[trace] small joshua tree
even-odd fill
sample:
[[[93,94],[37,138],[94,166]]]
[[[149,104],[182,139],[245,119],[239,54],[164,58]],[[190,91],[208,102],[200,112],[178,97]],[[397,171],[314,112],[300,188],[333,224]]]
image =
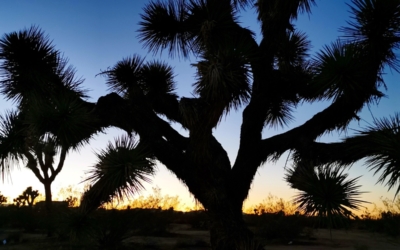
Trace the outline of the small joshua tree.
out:
[[[13,200],[15,202],[17,207],[23,206],[26,204],[31,208],[33,205],[34,201],[39,195],[39,194],[38,190],[33,190],[32,187],[27,187],[25,191],[23,191],[23,193]]]
[[[7,201],[7,197],[6,197],[0,193],[0,204],[6,203]]]
[[[14,205],[18,208],[22,206],[25,206],[26,202],[21,195],[19,196],[18,197],[13,199],[14,204],[15,203]]]
[[[68,197],[64,200],[68,203],[68,207],[75,207],[78,203],[78,198],[73,196],[70,196]]]

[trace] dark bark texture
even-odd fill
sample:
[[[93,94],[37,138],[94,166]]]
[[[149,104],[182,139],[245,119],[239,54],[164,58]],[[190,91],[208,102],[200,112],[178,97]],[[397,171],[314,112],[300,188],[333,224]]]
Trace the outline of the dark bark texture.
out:
[[[45,205],[47,213],[49,213],[50,214],[52,210],[52,198],[51,187],[51,183],[52,182],[48,181],[44,183],[43,183],[45,190]]]
[[[321,164],[333,162],[348,165],[359,159],[374,154],[372,150],[355,150],[354,144],[360,141],[349,140],[333,143],[320,143],[315,140],[326,133],[346,129],[358,116],[363,107],[384,96],[381,92],[383,69],[388,66],[399,67],[395,51],[399,47],[400,0],[352,1],[352,20],[344,30],[348,40],[338,42],[326,48],[313,59],[308,56],[309,45],[305,36],[297,32],[294,22],[300,12],[309,12],[315,0],[159,0],[153,0],[144,8],[138,36],[151,52],[167,49],[171,54],[177,52],[185,57],[191,53],[195,55],[197,73],[192,97],[179,98],[175,92],[172,68],[156,62],[145,63],[138,57],[124,59],[108,70],[100,73],[108,78],[106,83],[113,92],[101,97],[94,103],[88,102],[77,89],[79,84],[71,79],[74,74],[68,70],[58,70],[67,64],[42,36],[35,27],[25,32],[12,34],[1,41],[0,59],[6,61],[1,65],[2,77],[2,92],[11,100],[21,97],[19,106],[31,115],[37,102],[40,110],[48,105],[53,115],[32,115],[39,122],[38,126],[29,127],[28,132],[17,145],[27,160],[27,166],[45,186],[46,210],[51,211],[51,184],[61,170],[69,147],[75,148],[95,134],[111,126],[122,129],[129,134],[137,133],[152,158],[162,163],[184,183],[197,200],[203,204],[211,220],[210,239],[214,250],[257,249],[253,234],[246,227],[242,217],[242,208],[258,168],[268,161],[279,159],[288,150],[299,159],[310,160]],[[224,116],[243,107],[238,151],[234,162],[230,162],[229,156],[213,133]],[[269,138],[262,138],[263,131],[270,127],[287,125],[293,110],[304,102],[312,103],[321,100],[331,101],[330,105],[299,126]],[[253,5],[255,17],[260,22],[261,40],[257,41],[252,31],[241,26],[238,17],[243,6]],[[31,143],[33,138],[29,133],[37,129],[40,135],[49,132],[58,138],[43,148]],[[112,190],[103,193],[94,194],[89,191],[85,197],[95,197],[88,203],[82,202],[89,212],[109,197]],[[172,123],[179,124],[190,134],[185,137],[172,127]],[[60,161],[57,166],[53,166],[54,155],[60,151]],[[69,105],[56,106],[60,98]],[[63,122],[76,115],[80,119]],[[36,95],[41,97],[42,101],[31,99]],[[26,129],[26,124],[21,122],[20,127]],[[96,187],[104,187],[100,181]],[[56,151],[55,144],[62,146]]]
[[[366,41],[357,48],[363,51],[352,58],[355,64],[361,65],[351,81],[344,83],[349,85],[356,81],[362,87],[355,91],[345,91],[336,98],[332,98],[332,104],[303,124],[284,133],[268,138],[262,138],[262,133],[268,120],[273,116],[272,110],[279,104],[289,100],[297,104],[302,100],[309,101],[327,98],[323,96],[326,90],[315,89],[313,82],[321,72],[313,72],[313,76],[302,74],[297,75],[295,67],[287,69],[277,69],[274,63],[280,52],[280,44],[285,42],[287,32],[293,27],[289,24],[297,15],[302,4],[309,1],[292,0],[288,1],[258,1],[258,9],[263,38],[258,45],[249,32],[244,32],[243,28],[233,24],[226,39],[233,42],[239,36],[247,46],[243,53],[250,66],[253,79],[249,101],[243,112],[239,148],[235,162],[231,163],[225,150],[212,133],[221,118],[228,103],[224,103],[219,99],[211,99],[201,93],[195,98],[175,98],[165,99],[162,106],[147,101],[144,93],[135,92],[135,97],[128,100],[114,93],[101,97],[97,103],[84,103],[99,118],[92,122],[95,127],[116,126],[130,133],[134,131],[140,135],[140,139],[148,144],[154,156],[180,179],[188,188],[198,201],[202,203],[209,214],[211,222],[211,240],[213,249],[221,250],[246,249],[246,244],[253,245],[253,235],[245,226],[242,216],[242,204],[248,195],[251,184],[258,168],[264,163],[272,158],[278,159],[284,152],[291,150],[304,158],[316,159],[320,162],[327,162],[333,159],[346,159],[346,143],[321,144],[316,142],[317,138],[327,132],[343,129],[353,120],[358,118],[357,113],[372,99],[380,97],[378,77],[391,47],[387,40],[377,40],[373,43],[382,45],[378,51]],[[178,122],[189,131],[189,137],[184,137],[172,128],[168,121]],[[213,5],[221,7],[221,11],[231,8],[230,1],[215,1]],[[217,41],[213,46],[204,45],[206,53],[215,54],[220,48]],[[189,107],[197,112],[189,114],[185,111]],[[358,159],[367,156],[359,153]],[[162,119],[158,114],[162,114],[167,120]],[[211,34],[207,39],[213,39]],[[379,39],[380,34],[375,34]]]

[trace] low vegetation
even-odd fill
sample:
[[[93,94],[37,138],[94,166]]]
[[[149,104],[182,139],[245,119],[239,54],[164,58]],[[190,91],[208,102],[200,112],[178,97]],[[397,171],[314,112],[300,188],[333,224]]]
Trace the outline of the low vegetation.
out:
[[[174,68],[165,62],[148,60],[137,54],[123,58],[98,74],[104,76],[108,91],[92,102],[74,68],[38,26],[4,34],[0,39],[0,94],[14,104],[14,109],[0,116],[0,173],[9,175],[19,162],[31,170],[44,187],[47,217],[42,217],[41,210],[15,206],[9,208],[10,218],[21,222],[17,226],[33,232],[47,228],[49,237],[55,232],[61,239],[82,238],[101,249],[121,248],[123,240],[130,235],[168,235],[168,225],[175,222],[174,217],[184,220],[186,215],[174,212],[175,198],[165,200],[149,199],[143,204],[136,202],[123,211],[105,209],[128,194],[134,196],[155,173],[158,161],[184,183],[193,196],[203,205],[210,221],[203,218],[204,211],[192,212],[201,223],[192,218],[200,228],[209,228],[209,239],[214,250],[248,249],[261,250],[258,242],[280,240],[294,242],[306,227],[351,228],[354,222],[395,236],[399,234],[398,212],[381,211],[378,218],[352,219],[352,210],[357,210],[364,201],[358,199],[357,178],[348,180],[342,169],[364,159],[367,167],[379,176],[378,182],[400,193],[399,170],[400,113],[376,119],[372,112],[373,122],[353,128],[351,124],[365,120],[363,108],[376,104],[387,95],[384,75],[390,70],[400,72],[400,63],[397,53],[400,46],[400,0],[353,0],[348,2],[350,16],[340,30],[340,37],[314,52],[307,34],[297,29],[296,19],[303,13],[311,14],[315,0],[266,1],[232,0],[197,0],[185,1],[151,0],[144,5],[139,21],[138,38],[148,53],[169,52],[170,59],[185,58],[196,71],[189,97],[181,94],[182,87],[176,82]],[[51,185],[62,169],[68,153],[77,150],[88,143],[92,137],[110,127],[121,128],[127,133],[96,153],[97,161],[89,172],[90,189],[86,190],[78,208],[74,208],[76,201],[72,196],[65,198],[70,207],[53,208]],[[288,151],[294,167],[287,180],[299,193],[295,201],[301,212],[293,215],[283,211],[269,212],[264,208],[254,208],[254,214],[242,217],[242,203],[247,198],[257,171],[262,165],[278,161]],[[238,150],[234,160],[216,134],[223,119],[235,111],[243,114],[239,132],[230,135],[238,139]],[[322,101],[328,105],[304,121],[298,115],[302,104],[320,107]],[[255,11],[251,18],[260,25],[246,28],[238,17],[247,10]],[[347,132],[350,128],[353,132],[328,143],[319,139],[326,134]],[[264,137],[270,129],[283,128],[270,137]],[[249,220],[255,228],[249,229],[242,220]],[[179,132],[181,128],[188,132],[185,136]]]
[[[172,228],[186,226],[185,230],[203,231],[209,230],[210,224],[205,210],[196,210],[184,212],[174,210],[180,203],[179,198],[166,195],[162,196],[160,188],[153,188],[153,193],[147,196],[141,196],[133,200],[121,210],[100,208],[88,215],[84,215],[80,212],[78,207],[65,206],[57,209],[56,214],[51,220],[37,207],[9,205],[0,207],[0,223],[1,237],[10,245],[28,245],[32,243],[32,239],[27,238],[26,235],[45,235],[49,224],[56,225],[53,237],[49,238],[44,237],[39,246],[43,249],[51,249],[63,247],[70,249],[133,249],[161,249],[156,242],[152,241],[152,237],[171,238],[177,238],[173,249],[186,249],[192,247],[202,247],[206,249],[209,245],[207,239],[184,239]],[[259,204],[244,209],[244,220],[260,243],[264,245],[273,244],[316,244],[315,232],[320,229],[329,228],[329,222],[322,223],[318,217],[306,215],[296,210],[295,204],[270,194]],[[358,230],[377,233],[395,238],[400,236],[400,198],[393,200],[381,198],[383,206],[365,210],[354,218],[340,218],[348,221],[346,225],[334,224],[333,229]],[[367,245],[357,244],[354,249],[368,249]],[[143,242],[131,241],[140,237],[147,240]],[[64,192],[65,197],[73,197],[68,192]]]

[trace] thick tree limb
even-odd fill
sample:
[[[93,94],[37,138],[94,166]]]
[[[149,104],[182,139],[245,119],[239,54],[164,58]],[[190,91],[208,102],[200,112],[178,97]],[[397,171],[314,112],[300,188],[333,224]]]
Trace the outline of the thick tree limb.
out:
[[[44,179],[41,175],[39,169],[37,167],[37,162],[35,158],[30,152],[27,151],[23,153],[28,160],[27,165],[26,165],[35,175],[41,183],[44,183],[45,180]]]
[[[356,114],[364,105],[375,92],[375,77],[371,81],[369,95],[355,97],[352,99],[346,96],[337,100],[324,110],[316,114],[312,118],[302,125],[282,134],[274,136],[270,138],[258,141],[256,137],[261,137],[260,122],[255,123],[257,115],[249,115],[249,119],[246,112],[257,112],[257,108],[248,106],[243,113],[243,122],[241,134],[241,145],[239,150],[237,159],[233,168],[232,175],[232,183],[237,183],[240,179],[244,187],[237,188],[236,192],[242,192],[241,198],[246,198],[253,178],[259,166],[269,158],[274,155],[280,155],[289,149],[304,150],[308,150],[310,145],[318,137],[327,131],[344,128],[350,121],[357,117]],[[255,138],[253,141],[248,141],[251,137]],[[255,135],[256,131],[260,132],[255,137]]]
[[[67,151],[68,151],[66,147],[62,147],[60,157],[59,162],[55,170],[52,168],[53,169],[52,174],[50,178],[52,183],[56,177],[60,172],[62,170],[67,153]]]

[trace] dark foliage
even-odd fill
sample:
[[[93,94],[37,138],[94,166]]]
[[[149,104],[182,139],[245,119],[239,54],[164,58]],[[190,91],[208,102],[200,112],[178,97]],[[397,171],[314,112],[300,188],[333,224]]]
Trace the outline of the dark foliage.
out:
[[[391,188],[399,184],[397,170],[398,160],[397,145],[399,140],[396,128],[361,131],[358,135],[347,136],[342,142],[323,143],[316,140],[327,132],[345,131],[350,123],[358,118],[363,107],[374,104],[384,96],[382,90],[386,87],[382,79],[386,66],[398,69],[396,53],[400,43],[400,0],[353,0],[350,5],[351,22],[344,29],[344,39],[325,47],[312,58],[308,56],[309,43],[305,35],[295,29],[295,21],[300,13],[310,13],[315,0],[261,0],[257,1],[237,0],[153,0],[144,7],[138,36],[150,52],[168,51],[169,55],[196,56],[197,78],[194,87],[193,97],[177,99],[171,68],[163,63],[146,63],[137,56],[123,59],[108,70],[103,72],[112,91],[116,91],[100,98],[96,104],[88,102],[79,86],[81,82],[74,78],[74,71],[38,28],[8,33],[0,41],[1,92],[16,102],[19,109],[12,124],[23,128],[28,124],[30,134],[9,133],[16,141],[1,135],[2,174],[10,169],[10,163],[21,155],[28,158],[28,167],[35,172],[35,156],[26,151],[11,150],[27,144],[26,138],[39,138],[31,147],[40,151],[49,148],[47,156],[50,161],[61,144],[61,156],[85,142],[94,134],[110,126],[122,128],[130,135],[137,133],[148,151],[141,155],[128,143],[109,147],[99,154],[99,160],[91,174],[92,188],[86,193],[82,203],[86,212],[95,210],[99,205],[137,190],[142,180],[153,173],[153,160],[158,160],[176,175],[206,210],[212,220],[210,224],[210,237],[213,250],[231,250],[249,244],[258,250],[251,233],[242,222],[241,209],[259,167],[266,162],[279,159],[288,149],[300,160],[313,161],[316,166],[350,165],[361,159],[369,159],[373,169],[383,173],[379,181],[384,182]],[[345,217],[363,201],[353,197],[358,195],[356,179],[350,180],[335,168],[318,169],[318,173],[308,171],[306,185],[295,183],[302,192],[297,200],[305,212],[328,217]],[[239,147],[236,159],[232,161],[213,133],[229,110],[243,108]],[[329,106],[298,127],[268,138],[263,138],[264,128],[288,125],[298,104],[305,102],[315,103],[321,99],[330,102]],[[254,5],[260,23],[261,39],[257,41],[253,32],[241,26],[239,16],[243,8]],[[377,133],[382,143],[387,134],[395,135],[389,144],[375,144]],[[187,137],[172,127],[171,121],[178,123],[189,132]],[[330,192],[334,199],[326,199],[320,191]]]

